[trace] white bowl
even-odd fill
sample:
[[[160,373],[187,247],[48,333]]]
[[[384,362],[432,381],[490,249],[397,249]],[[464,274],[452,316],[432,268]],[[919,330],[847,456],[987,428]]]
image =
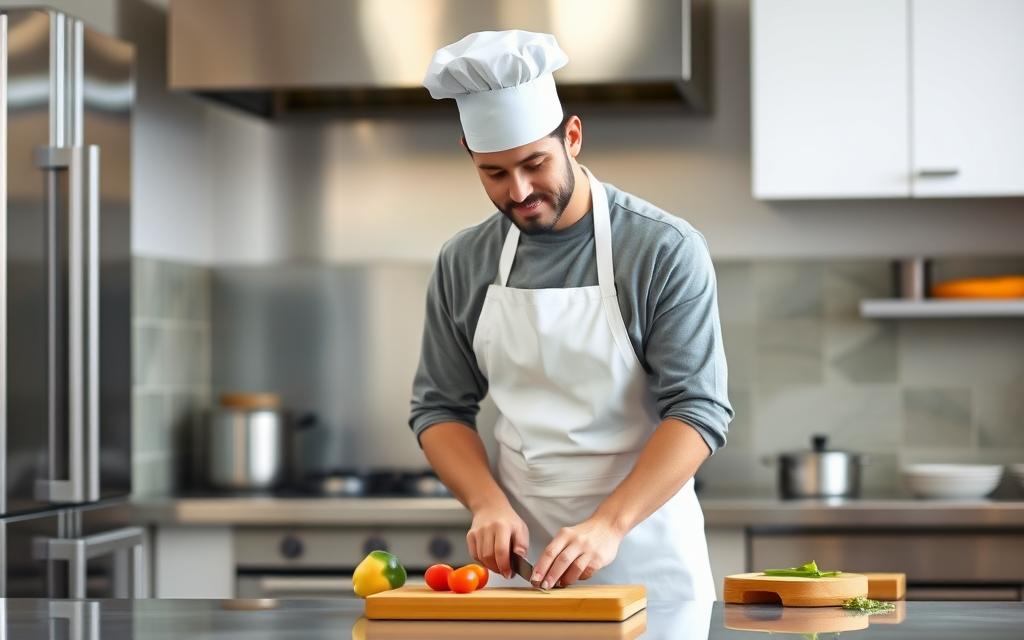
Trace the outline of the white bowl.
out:
[[[979,476],[989,477],[993,475],[1001,475],[1003,469],[1002,465],[994,464],[959,464],[937,463],[929,463],[925,464],[911,464],[903,466],[903,471],[921,476],[936,477],[950,477]]]
[[[923,498],[950,498],[954,499],[981,498],[992,492],[999,485],[1004,468],[1000,465],[915,464],[904,467],[901,472],[904,481],[908,488],[915,496]]]

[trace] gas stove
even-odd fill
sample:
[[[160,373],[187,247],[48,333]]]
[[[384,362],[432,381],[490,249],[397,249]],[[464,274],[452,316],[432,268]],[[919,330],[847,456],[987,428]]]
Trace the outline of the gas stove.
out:
[[[432,470],[377,469],[362,473],[352,470],[342,469],[313,475],[294,486],[285,489],[282,495],[294,494],[299,496],[356,497],[380,498],[401,497],[450,497],[451,493]]]
[[[450,492],[433,471],[427,469],[413,470],[387,468],[362,472],[346,469],[311,474],[300,480],[293,481],[271,490],[239,491],[212,490],[200,487],[183,493],[185,497],[219,497],[330,498],[426,498],[453,497]]]
[[[352,572],[367,553],[378,549],[393,552],[407,569],[410,583],[422,582],[424,570],[434,563],[463,564],[471,561],[466,544],[467,525],[463,524],[418,525],[406,520],[390,517],[377,523],[367,522],[350,526],[311,525],[299,522],[275,526],[237,527],[234,533],[236,572],[236,596],[250,598],[271,598],[352,597]],[[431,471],[379,469],[362,474],[345,470],[312,476],[306,482],[275,492],[275,497],[303,499],[320,497],[355,498],[382,504],[391,517],[410,502],[397,498],[438,498],[452,495]],[[325,508],[346,508],[342,501],[325,501]],[[394,509],[385,507],[390,500]]]

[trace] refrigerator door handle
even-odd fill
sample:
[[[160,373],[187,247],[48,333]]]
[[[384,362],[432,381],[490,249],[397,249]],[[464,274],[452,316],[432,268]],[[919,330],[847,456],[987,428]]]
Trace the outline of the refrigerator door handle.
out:
[[[7,371],[8,350],[7,341],[8,332],[7,321],[8,295],[7,257],[8,233],[7,157],[8,149],[7,131],[8,93],[8,16],[0,13],[0,147],[5,155],[3,169],[0,173],[0,306],[0,365],[0,432],[5,439],[7,432],[8,394]],[[7,471],[6,466],[8,454],[6,441],[0,444],[0,512],[7,512]],[[0,584],[0,595],[4,590],[4,585]]]
[[[86,192],[83,199],[85,203],[86,276],[85,361],[86,366],[84,391],[85,395],[84,419],[86,424],[86,456],[84,473],[86,477],[86,501],[100,500],[100,422],[99,363],[100,351],[99,338],[100,280],[99,276],[100,190],[100,146],[90,144],[84,148],[86,171]]]
[[[33,540],[33,553],[36,560],[59,560],[68,562],[69,597],[73,599],[85,599],[87,595],[86,584],[88,559],[114,554],[113,598],[146,598],[147,594],[145,570],[146,554],[144,529],[140,527],[125,527],[84,537],[67,539],[39,537]]]
[[[99,147],[95,145],[84,147],[39,147],[36,153],[36,166],[47,171],[67,170],[68,174],[69,193],[68,212],[69,225],[68,258],[68,396],[67,400],[68,476],[67,480],[52,478],[37,480],[36,493],[38,499],[56,503],[92,502],[99,499],[99,368],[98,319]],[[50,440],[51,460],[55,443]]]

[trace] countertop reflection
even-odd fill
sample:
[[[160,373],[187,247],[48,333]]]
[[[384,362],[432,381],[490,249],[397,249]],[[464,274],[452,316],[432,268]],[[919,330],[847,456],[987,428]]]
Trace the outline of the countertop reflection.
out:
[[[362,601],[350,600],[109,600],[77,601],[57,600],[9,599],[0,601],[0,640],[68,639],[73,640],[148,640],[178,638],[209,639],[243,638],[247,640],[290,639],[368,640],[390,638],[410,640],[474,638],[501,639],[643,638],[650,639],[756,638],[765,633],[796,639],[816,634],[842,634],[844,638],[992,638],[1019,639],[1024,628],[1024,603],[928,602],[900,603],[896,613],[869,616],[835,609],[804,609],[762,605],[724,605],[720,603],[674,603],[651,601],[647,610],[622,623],[437,622],[373,621],[362,618]]]

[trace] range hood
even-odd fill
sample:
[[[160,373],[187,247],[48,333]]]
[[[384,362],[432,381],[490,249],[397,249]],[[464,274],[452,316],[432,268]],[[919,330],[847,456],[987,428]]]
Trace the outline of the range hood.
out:
[[[194,92],[268,118],[298,112],[343,110],[368,114],[401,111],[446,101],[433,101],[419,83],[435,50],[473,31],[515,28],[553,33],[571,61],[554,75],[564,102],[596,103],[666,102],[688,112],[708,111],[708,0],[378,0],[172,0],[168,10],[170,89]]]

